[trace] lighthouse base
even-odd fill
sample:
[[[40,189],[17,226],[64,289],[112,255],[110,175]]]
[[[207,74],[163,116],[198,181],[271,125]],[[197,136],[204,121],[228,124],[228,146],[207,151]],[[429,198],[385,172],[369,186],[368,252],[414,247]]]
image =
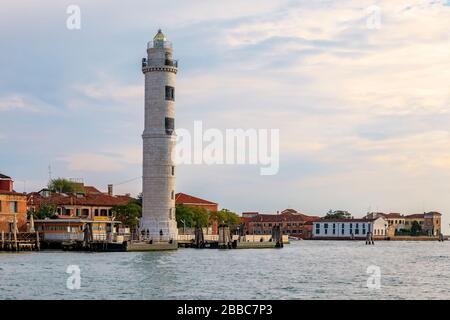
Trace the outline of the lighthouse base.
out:
[[[131,241],[126,244],[126,251],[133,252],[158,251],[177,250],[178,248],[178,244],[176,241],[168,242],[157,242],[151,243],[147,241]]]

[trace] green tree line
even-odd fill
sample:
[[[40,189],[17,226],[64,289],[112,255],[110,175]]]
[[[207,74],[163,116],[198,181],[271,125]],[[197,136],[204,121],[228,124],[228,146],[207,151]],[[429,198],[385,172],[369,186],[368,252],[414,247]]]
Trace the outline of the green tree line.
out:
[[[216,222],[220,225],[226,225],[231,227],[239,225],[241,222],[240,217],[236,213],[232,212],[227,209],[223,209],[219,211],[215,212],[209,212],[203,208],[194,207],[182,205],[176,205],[176,216],[177,224],[178,228],[186,227],[187,228],[201,227],[206,227],[212,223]]]

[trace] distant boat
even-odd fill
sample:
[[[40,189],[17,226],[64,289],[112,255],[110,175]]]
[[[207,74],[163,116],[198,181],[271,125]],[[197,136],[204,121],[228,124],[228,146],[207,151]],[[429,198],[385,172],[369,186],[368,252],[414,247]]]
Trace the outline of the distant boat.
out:
[[[287,237],[289,238],[289,241],[298,241],[303,239],[297,237],[291,236]]]

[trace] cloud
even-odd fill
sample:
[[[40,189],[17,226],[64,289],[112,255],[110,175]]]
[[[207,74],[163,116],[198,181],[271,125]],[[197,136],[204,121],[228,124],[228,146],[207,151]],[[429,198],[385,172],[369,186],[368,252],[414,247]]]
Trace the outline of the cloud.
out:
[[[38,153],[43,157],[60,159],[68,172],[84,172],[96,182],[106,186],[113,172],[121,181],[139,175],[141,168],[141,134],[143,123],[143,77],[139,70],[140,59],[145,52],[145,44],[160,26],[174,44],[175,57],[180,59],[177,87],[176,124],[178,128],[190,128],[194,120],[204,120],[204,128],[280,128],[281,156],[279,176],[260,178],[256,168],[218,167],[179,168],[177,183],[184,191],[207,195],[233,209],[272,211],[288,205],[314,212],[338,206],[354,211],[357,216],[369,205],[374,203],[387,208],[398,206],[400,211],[415,210],[421,206],[408,200],[423,198],[436,210],[450,210],[440,190],[448,190],[450,153],[449,123],[450,119],[450,60],[449,11],[442,1],[376,1],[381,11],[381,29],[367,29],[368,8],[374,1],[256,1],[170,1],[162,3],[136,0],[135,4],[79,1],[82,12],[82,30],[73,32],[65,29],[65,2],[58,5],[48,3],[24,5],[11,1],[1,6],[10,13],[0,24],[11,29],[11,35],[2,35],[5,50],[1,61],[14,61],[3,65],[7,81],[2,82],[0,96],[0,114],[5,115],[21,111],[22,122],[8,121],[8,136],[32,143],[25,150],[8,143],[10,156],[29,160]],[[35,113],[55,105],[65,112],[36,119]],[[32,174],[38,170],[38,163],[12,164]],[[28,35],[31,42],[23,56],[23,43],[16,41]],[[249,197],[245,190],[253,189],[254,197]],[[25,71],[30,75],[24,85],[23,76]],[[261,199],[260,194],[271,194]]]
[[[0,96],[0,112],[8,112],[19,111],[37,113],[54,113],[58,110],[54,106],[39,99],[33,96],[18,94],[16,93],[6,94],[7,95]]]
[[[98,172],[117,172],[123,170],[130,165],[138,165],[142,163],[142,151],[140,147],[133,147],[127,146],[122,148],[118,147],[106,147],[98,152],[77,153],[60,157],[57,160],[65,162],[68,170],[71,171]]]
[[[23,109],[27,106],[26,105],[23,98],[19,96],[15,95],[11,95],[9,96],[0,98],[0,112],[4,111],[8,111],[16,109]]]

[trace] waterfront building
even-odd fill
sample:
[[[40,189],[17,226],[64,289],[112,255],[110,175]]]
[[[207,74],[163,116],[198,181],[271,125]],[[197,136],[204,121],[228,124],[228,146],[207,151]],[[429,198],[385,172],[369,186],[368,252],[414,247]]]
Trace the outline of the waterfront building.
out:
[[[424,213],[424,217],[423,230],[427,235],[432,236],[439,236],[441,233],[441,213],[437,212],[427,212],[429,213]]]
[[[86,219],[75,217],[68,217],[62,218],[58,217],[53,219],[38,219],[34,221],[35,228],[41,235],[43,241],[48,244],[60,244],[71,241],[74,242],[82,242],[89,239],[91,241],[104,241],[123,242],[124,238],[124,234],[119,234],[121,221],[113,221],[107,218],[101,217],[97,217],[93,219]]]
[[[374,219],[380,217],[382,217],[387,221],[388,225],[387,236],[393,236],[397,233],[404,229],[406,225],[405,221],[405,217],[399,213],[387,213],[389,214],[378,212],[371,212],[366,215],[365,218],[370,219]]]
[[[18,232],[27,232],[27,207],[26,194],[15,192],[13,188],[14,186],[14,182],[12,178],[3,174],[0,174],[0,232],[10,233],[14,231],[14,226],[15,224]]]
[[[143,210],[141,222],[141,233],[152,239],[162,239],[166,241],[177,239],[177,225],[175,217],[175,164],[172,158],[172,154],[175,146],[175,83],[178,64],[173,58],[173,51],[172,46],[160,29],[152,41],[148,43],[147,57],[142,60],[142,71],[145,76],[145,122],[143,136]]]
[[[441,214],[438,212],[432,212],[417,214],[403,215],[399,213],[391,213],[387,214],[378,212],[375,213],[374,212],[367,214],[365,218],[370,219],[378,217],[383,217],[388,223],[388,230],[387,234],[389,237],[393,237],[399,234],[406,233],[410,231],[413,224],[415,221],[421,227],[422,233],[431,236],[438,236],[441,232]]]
[[[201,208],[205,209],[208,212],[217,212],[218,210],[218,204],[207,200],[192,196],[187,194],[181,193],[177,193],[175,199],[176,206],[177,205],[182,205],[194,207]]]
[[[313,226],[313,234],[312,239],[340,240],[361,239],[365,239],[368,232],[372,232],[374,238],[383,238],[387,236],[388,223],[382,216],[374,219],[368,219],[364,218],[360,219],[321,219],[312,222]]]
[[[312,235],[312,226],[311,222],[320,218],[316,216],[310,216],[300,213],[293,209],[287,209],[278,214],[260,214],[256,212],[244,212],[241,219],[245,226],[248,235],[266,235],[272,233],[273,227],[280,226],[282,234],[303,239],[309,239]]]
[[[29,193],[26,198],[29,212],[38,212],[45,207],[48,210],[53,210],[55,215],[59,217],[76,217],[84,219],[93,219],[97,217],[105,217],[111,219],[113,215],[112,208],[117,205],[126,205],[137,200],[128,195],[113,195],[112,187],[108,185],[108,193],[101,193],[96,187],[81,185],[83,192],[69,193],[54,192],[45,188],[38,192]]]

